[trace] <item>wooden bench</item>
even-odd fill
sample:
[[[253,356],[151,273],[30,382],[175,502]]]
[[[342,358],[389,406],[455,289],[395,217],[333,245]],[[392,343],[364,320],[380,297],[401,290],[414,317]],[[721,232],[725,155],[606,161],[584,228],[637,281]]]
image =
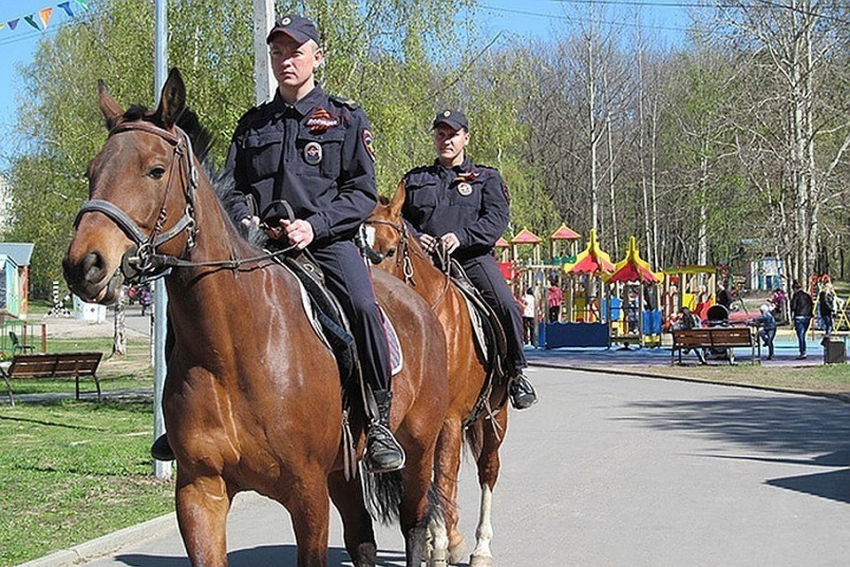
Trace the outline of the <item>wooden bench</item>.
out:
[[[101,400],[101,389],[96,372],[102,357],[103,353],[99,352],[80,352],[76,353],[44,354],[22,354],[14,356],[8,369],[0,368],[8,389],[10,403],[14,407],[14,402],[10,378],[74,378],[76,383],[76,399],[80,400],[80,379],[86,377],[93,377],[96,387],[98,399]]]
[[[671,364],[676,364],[676,355],[678,351],[678,363],[682,364],[682,354],[685,350],[701,348],[706,349],[728,349],[730,364],[734,364],[734,348],[745,347],[751,348],[751,359],[754,363],[760,355],[760,345],[756,335],[752,331],[750,327],[738,326],[723,327],[719,326],[702,328],[676,330],[672,330],[673,342],[671,354]]]

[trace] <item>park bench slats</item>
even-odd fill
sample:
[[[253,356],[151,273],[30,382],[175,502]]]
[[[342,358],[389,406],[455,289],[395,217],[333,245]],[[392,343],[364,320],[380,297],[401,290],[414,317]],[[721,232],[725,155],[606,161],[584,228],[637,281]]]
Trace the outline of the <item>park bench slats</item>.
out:
[[[757,358],[756,351],[760,346],[750,327],[710,327],[707,328],[672,330],[673,343],[671,354],[671,364],[675,364],[678,351],[678,361],[681,365],[683,351],[696,348],[715,349],[732,349],[740,347],[751,347],[753,363]],[[729,362],[734,364],[734,354],[730,351]]]
[[[22,354],[14,356],[8,370],[1,370],[7,386],[10,402],[14,406],[14,402],[10,378],[74,378],[76,387],[76,399],[80,400],[80,378],[93,377],[96,387],[98,399],[101,400],[101,389],[96,372],[102,357],[103,353],[99,352],[82,352],[80,353],[33,354]]]

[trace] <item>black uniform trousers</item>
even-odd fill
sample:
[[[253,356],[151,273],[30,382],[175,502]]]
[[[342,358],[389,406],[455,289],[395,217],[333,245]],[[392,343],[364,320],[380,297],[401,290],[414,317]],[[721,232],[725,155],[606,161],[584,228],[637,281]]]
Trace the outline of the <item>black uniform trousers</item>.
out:
[[[488,253],[468,259],[461,259],[460,262],[468,277],[481,293],[484,299],[495,311],[503,327],[506,337],[508,352],[507,369],[510,375],[519,373],[527,364],[523,350],[523,330],[521,309],[508,286],[495,258]]]
[[[377,390],[388,390],[390,386],[390,362],[389,347],[383,325],[382,316],[377,303],[370,274],[357,247],[350,241],[340,241],[310,250],[325,275],[325,282],[329,290],[339,302],[349,322],[356,344],[364,379]]]

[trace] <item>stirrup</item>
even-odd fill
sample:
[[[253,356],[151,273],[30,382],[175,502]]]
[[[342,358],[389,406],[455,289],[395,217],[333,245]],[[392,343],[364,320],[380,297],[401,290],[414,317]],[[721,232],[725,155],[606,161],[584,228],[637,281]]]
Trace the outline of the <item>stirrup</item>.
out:
[[[371,473],[381,473],[399,470],[405,466],[406,458],[405,452],[388,427],[379,421],[374,421],[370,424],[367,434],[367,445],[364,457],[364,463],[367,471]]]
[[[529,408],[538,401],[536,393],[532,385],[523,374],[518,374],[512,380],[509,389],[511,402],[514,408],[520,410]]]

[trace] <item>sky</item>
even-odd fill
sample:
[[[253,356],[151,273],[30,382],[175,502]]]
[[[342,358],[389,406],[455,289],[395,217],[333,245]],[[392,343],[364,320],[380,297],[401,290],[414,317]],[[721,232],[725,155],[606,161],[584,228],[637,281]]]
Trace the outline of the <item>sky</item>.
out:
[[[576,25],[576,10],[586,13],[591,3],[604,6],[613,13],[606,17],[605,23],[634,21],[626,13],[640,8],[644,27],[667,44],[674,45],[683,43],[688,20],[685,12],[687,3],[680,0],[525,0],[521,3],[514,0],[479,0],[480,26],[484,33],[494,36],[500,33],[543,40],[561,29]],[[19,66],[30,64],[41,38],[51,36],[62,25],[79,21],[85,14],[84,3],[71,0],[69,6],[76,17],[72,18],[58,5],[64,0],[0,0],[0,105],[0,172],[8,166],[5,157],[14,145],[11,132],[16,120],[17,98],[22,95],[22,80],[17,70]],[[50,7],[54,8],[46,29],[38,31],[22,18],[31,14],[40,28],[39,10]],[[15,18],[20,20],[13,31],[7,23]],[[249,1],[245,0],[222,0],[227,1]]]

